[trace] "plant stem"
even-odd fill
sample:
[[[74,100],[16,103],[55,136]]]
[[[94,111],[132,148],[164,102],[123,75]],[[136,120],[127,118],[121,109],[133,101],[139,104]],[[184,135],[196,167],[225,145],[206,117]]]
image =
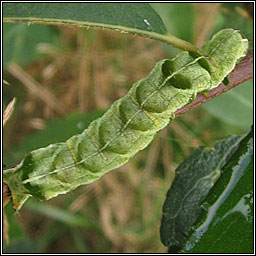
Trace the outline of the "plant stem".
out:
[[[202,104],[231,89],[242,83],[251,79],[252,79],[253,75],[253,50],[249,51],[245,58],[241,61],[231,73],[229,76],[230,85],[226,86],[222,83],[217,87],[207,93],[207,97],[203,94],[202,93],[197,96],[194,102],[176,111],[175,114],[176,117],[181,115],[190,110],[195,108]],[[6,204],[9,201],[10,197],[10,191],[8,185],[5,183],[3,183],[3,199]],[[12,168],[18,164],[18,163],[14,165],[8,168]]]
[[[202,93],[198,94],[195,100],[190,104],[176,111],[175,114],[176,117],[181,115],[188,111],[197,107],[202,104],[231,89],[253,78],[253,50],[250,50],[247,54],[246,56],[236,67],[229,75],[229,78],[230,84],[227,86],[222,83],[217,87],[211,90],[207,93],[207,97],[206,95]]]

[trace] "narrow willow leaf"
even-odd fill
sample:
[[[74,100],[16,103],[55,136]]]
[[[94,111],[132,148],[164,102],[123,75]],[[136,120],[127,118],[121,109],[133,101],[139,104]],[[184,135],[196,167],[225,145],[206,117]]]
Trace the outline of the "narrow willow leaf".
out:
[[[73,24],[100,27],[123,30],[130,29],[136,29],[140,31],[149,31],[161,34],[166,34],[167,31],[159,15],[153,10],[149,4],[145,3],[136,4],[132,3],[56,3],[5,3],[3,7],[3,15],[6,22],[18,21],[31,22],[39,21],[55,24]]]
[[[31,152],[15,167],[4,172],[4,180],[10,187],[15,208],[19,209],[30,195],[42,200],[48,199],[68,192],[83,184],[94,182],[107,172],[124,164],[140,150],[144,149],[153,139],[156,133],[167,125],[170,121],[170,117],[174,117],[175,111],[190,103],[198,93],[207,91],[217,86],[231,71],[235,66],[238,60],[245,55],[247,49],[248,41],[242,38],[239,32],[232,29],[226,29],[219,32],[207,43],[201,48],[198,54],[193,53],[193,55],[186,51],[180,53],[172,60],[166,59],[159,61],[148,76],[135,83],[126,95],[113,103],[107,112],[100,118],[92,122],[83,133],[72,137],[65,142],[51,145]]]
[[[176,175],[175,179],[168,192],[163,208],[163,214],[160,231],[161,237],[161,242],[169,248],[169,252],[174,253],[178,251],[178,248],[181,248],[188,235],[191,228],[202,212],[201,206],[202,202],[206,197],[210,190],[221,175],[222,169],[237,148],[242,137],[237,136],[233,136],[216,144],[212,150],[204,147],[200,147],[181,164],[175,171]]]
[[[82,27],[89,27],[106,28],[139,35],[151,38],[173,44],[173,46],[186,50],[196,51],[198,49],[188,42],[182,40],[168,33],[160,17],[148,3],[3,3],[3,10],[4,22],[25,22],[29,24],[36,23],[60,25],[60,24],[77,26]]]
[[[192,228],[192,232],[185,243],[181,252],[186,253],[228,253],[232,254],[237,253],[253,253],[254,248],[253,208],[253,191],[254,187],[253,176],[253,127],[248,135],[243,138],[238,147],[223,169],[223,174],[202,204],[204,210],[202,215]]]

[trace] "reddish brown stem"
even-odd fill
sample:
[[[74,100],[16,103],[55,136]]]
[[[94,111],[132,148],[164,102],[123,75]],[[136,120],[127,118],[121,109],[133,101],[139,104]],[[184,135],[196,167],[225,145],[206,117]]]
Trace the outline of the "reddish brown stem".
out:
[[[222,83],[219,86],[212,90],[208,92],[206,97],[204,94],[200,94],[196,97],[195,101],[188,105],[176,111],[175,114],[176,117],[181,115],[190,110],[204,103],[229,90],[246,81],[251,79],[253,76],[253,50],[249,51],[246,57],[240,62],[229,76],[230,85],[226,86]],[[10,191],[8,185],[5,183],[3,183],[3,198],[4,202],[8,202],[10,198]],[[16,164],[11,167],[18,165]]]
[[[197,95],[196,99],[190,104],[176,111],[175,114],[176,117],[181,115],[190,110],[195,108],[204,103],[229,90],[248,80],[252,79],[253,75],[253,52],[251,49],[246,56],[236,67],[229,75],[229,79],[230,83],[227,87],[222,83],[217,87],[213,89],[207,93],[207,97],[206,95],[202,93]]]
[[[8,185],[4,182],[3,183],[3,207],[9,202],[11,195],[10,189],[9,189]]]

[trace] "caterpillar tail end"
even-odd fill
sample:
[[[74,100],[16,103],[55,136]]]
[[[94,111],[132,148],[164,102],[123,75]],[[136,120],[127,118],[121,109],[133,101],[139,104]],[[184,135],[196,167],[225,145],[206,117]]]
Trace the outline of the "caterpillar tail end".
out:
[[[27,192],[24,187],[20,185],[19,176],[21,175],[20,168],[21,164],[20,164],[15,167],[4,171],[3,174],[3,183],[4,181],[7,185],[10,191],[11,195],[11,199],[13,206],[16,211],[19,211],[23,205],[31,195],[27,193]]]

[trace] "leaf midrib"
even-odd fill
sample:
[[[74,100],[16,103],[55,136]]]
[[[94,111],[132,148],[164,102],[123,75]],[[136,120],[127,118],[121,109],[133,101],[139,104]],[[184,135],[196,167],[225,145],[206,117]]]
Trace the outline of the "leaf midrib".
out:
[[[69,19],[42,18],[34,17],[4,17],[2,22],[17,23],[27,23],[28,25],[33,24],[37,24],[60,25],[74,25],[79,27],[90,28],[96,28],[109,29],[119,31],[122,33],[128,33],[135,34],[148,37],[152,39],[158,40],[168,44],[172,44],[174,47],[189,51],[193,51],[197,52],[198,48],[188,42],[176,37],[172,35],[167,32],[166,34],[162,34],[155,32],[138,29],[120,25],[93,22],[85,21],[81,21]]]

